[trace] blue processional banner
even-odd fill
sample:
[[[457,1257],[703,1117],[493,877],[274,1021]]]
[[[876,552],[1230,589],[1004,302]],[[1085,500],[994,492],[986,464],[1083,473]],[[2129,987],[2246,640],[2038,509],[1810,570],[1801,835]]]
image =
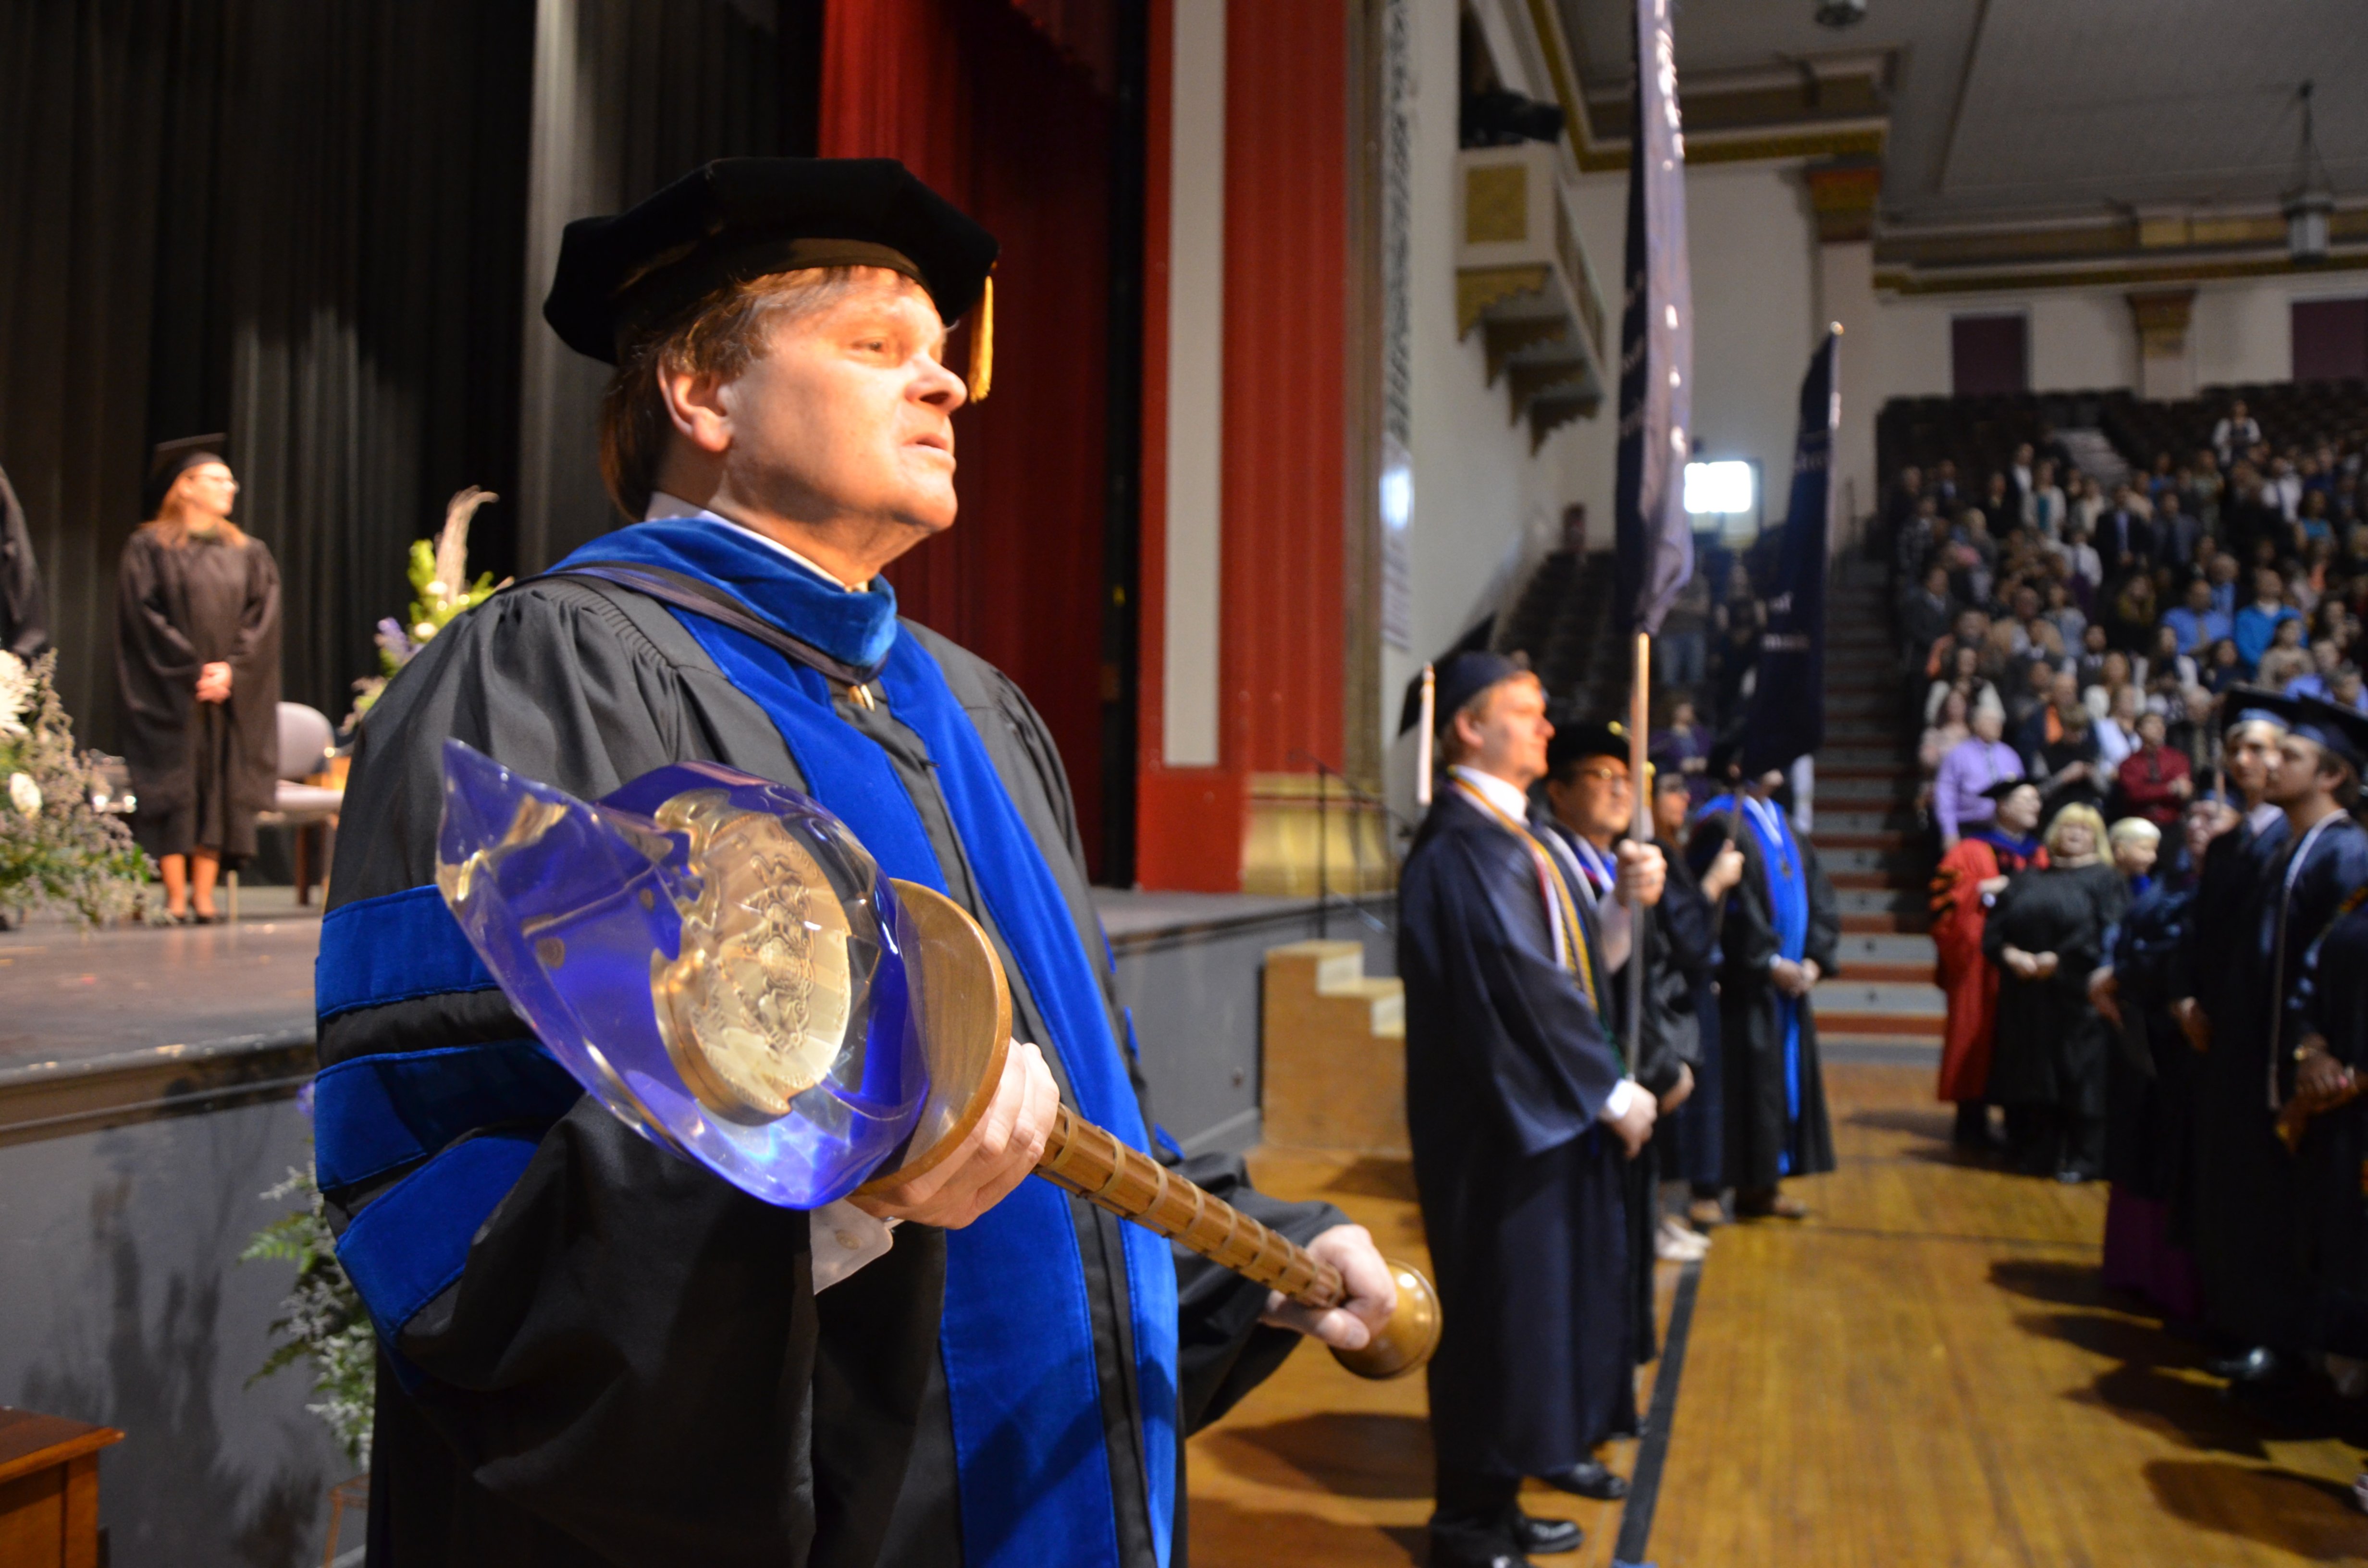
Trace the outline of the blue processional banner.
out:
[[[1839,329],[1829,329],[1811,361],[1800,394],[1798,433],[1785,525],[1773,579],[1762,585],[1768,610],[1744,741],[1743,765],[1748,776],[1781,767],[1820,748],[1824,736],[1825,591],[1832,503],[1831,463],[1840,403],[1838,377]]]
[[[1693,326],[1684,194],[1684,156],[1668,0],[1635,0],[1635,67],[1622,324],[1615,511],[1616,557],[1615,612],[1623,633],[1656,633],[1668,607],[1693,572],[1692,538],[1683,502],[1683,474],[1690,455]]]

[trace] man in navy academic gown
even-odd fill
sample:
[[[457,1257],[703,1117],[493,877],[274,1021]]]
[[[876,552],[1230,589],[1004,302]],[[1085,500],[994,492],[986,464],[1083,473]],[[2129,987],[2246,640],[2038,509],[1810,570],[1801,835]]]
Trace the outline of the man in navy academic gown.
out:
[[[2257,1381],[2318,1350],[2313,1311],[2318,1296],[2306,1264],[2300,1165],[2275,1138],[2276,1115],[2295,1092],[2298,1048],[2317,1032],[2305,978],[2317,948],[2349,896],[2368,881],[2368,834],[2350,815],[2368,753],[2360,743],[2358,716],[2321,700],[2239,688],[2231,705],[2283,724],[2263,779],[2262,801],[2283,812],[2284,833],[2272,857],[2252,861],[2251,897],[2238,907],[2239,926],[2230,933],[2203,1072],[2207,1162],[2200,1170],[2197,1244],[2206,1321],[2244,1350],[2214,1369],[2241,1381]]]
[[[1557,858],[1531,827],[1526,790],[1544,775],[1551,727],[1536,677],[1496,654],[1466,653],[1440,667],[1438,751],[1446,767],[1402,876],[1399,967],[1406,986],[1408,1115],[1418,1194],[1441,1297],[1446,1333],[1429,1374],[1438,1483],[1429,1562],[1437,1568],[1501,1568],[1577,1545],[1576,1528],[1525,1517],[1515,1501],[1525,1475],[1607,1491],[1594,1449],[1610,1436],[1636,1427],[1626,1167],[1649,1140],[1656,1108],[1603,1024],[1608,974],[1597,939]],[[1662,868],[1656,848],[1629,844],[1618,850],[1619,883],[1642,903],[1659,896]]]
[[[994,240],[892,161],[730,160],[701,168],[624,215],[570,224],[545,317],[572,347],[618,368],[603,408],[603,477],[631,525],[453,621],[389,686],[362,726],[319,966],[318,1173],[341,1251],[381,1334],[370,1542],[374,1568],[1171,1568],[1183,1561],[1182,1437],[1269,1373],[1306,1332],[1360,1346],[1395,1297],[1370,1239],[1325,1204],[1280,1204],[1247,1188],[1238,1161],[1184,1161],[1185,1173],[1343,1268],[1349,1310],[1312,1315],[1027,1174],[1058,1102],[1142,1149],[1152,1142],[1058,756],[1042,720],[1009,679],[945,639],[900,619],[882,567],[954,519],[953,419],[966,388],[940,361],[947,326],[980,301]],[[768,1206],[631,1131],[552,1063],[469,950],[432,885],[446,738],[582,798],[598,797],[666,763],[705,758],[803,790],[844,819],[885,873],[940,889],[978,918],[1003,958],[1019,1049],[970,1153],[899,1189],[806,1212]]]

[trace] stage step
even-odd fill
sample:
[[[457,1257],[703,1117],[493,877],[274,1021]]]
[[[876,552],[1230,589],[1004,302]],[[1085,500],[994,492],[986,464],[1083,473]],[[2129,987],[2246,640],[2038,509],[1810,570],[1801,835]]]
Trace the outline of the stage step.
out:
[[[1269,1143],[1304,1148],[1404,1153],[1408,1147],[1405,1113],[1403,982],[1366,976],[1360,942],[1309,939],[1268,949],[1264,974],[1262,1099],[1264,1136]]]

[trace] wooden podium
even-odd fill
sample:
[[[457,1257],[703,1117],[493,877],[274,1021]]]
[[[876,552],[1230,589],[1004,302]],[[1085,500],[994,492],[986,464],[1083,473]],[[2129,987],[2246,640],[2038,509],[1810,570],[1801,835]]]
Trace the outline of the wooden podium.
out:
[[[97,1568],[99,1562],[97,1451],[122,1439],[124,1433],[116,1429],[0,1406],[0,1568]]]

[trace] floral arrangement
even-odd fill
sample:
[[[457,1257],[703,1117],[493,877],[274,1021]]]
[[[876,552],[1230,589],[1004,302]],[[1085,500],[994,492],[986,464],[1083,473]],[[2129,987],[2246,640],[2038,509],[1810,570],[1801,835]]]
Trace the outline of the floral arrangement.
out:
[[[290,1168],[286,1178],[261,1195],[268,1200],[298,1197],[302,1206],[258,1232],[241,1255],[241,1261],[277,1260],[295,1263],[298,1275],[270,1331],[284,1337],[248,1381],[249,1386],[302,1359],[311,1362],[315,1399],[305,1407],[324,1423],[358,1470],[369,1468],[375,1401],[375,1330],[338,1258],[311,1169]],[[300,1102],[310,1115],[310,1085],[300,1094]]]
[[[72,728],[54,687],[54,652],[29,665],[10,653],[0,652],[0,778],[6,780],[6,803],[0,805],[0,911],[19,916],[35,907],[51,903],[72,909],[85,925],[99,925],[134,913],[150,876],[149,864],[120,815],[105,811],[111,787],[94,760],[75,749]]]
[[[455,494],[449,502],[445,521],[435,541],[416,540],[410,549],[407,576],[416,595],[404,621],[390,616],[380,620],[374,639],[380,652],[381,674],[355,680],[356,700],[348,725],[367,712],[391,678],[453,619],[490,598],[500,587],[486,572],[467,587],[467,540],[471,523],[478,508],[499,498],[496,494],[471,485]]]

